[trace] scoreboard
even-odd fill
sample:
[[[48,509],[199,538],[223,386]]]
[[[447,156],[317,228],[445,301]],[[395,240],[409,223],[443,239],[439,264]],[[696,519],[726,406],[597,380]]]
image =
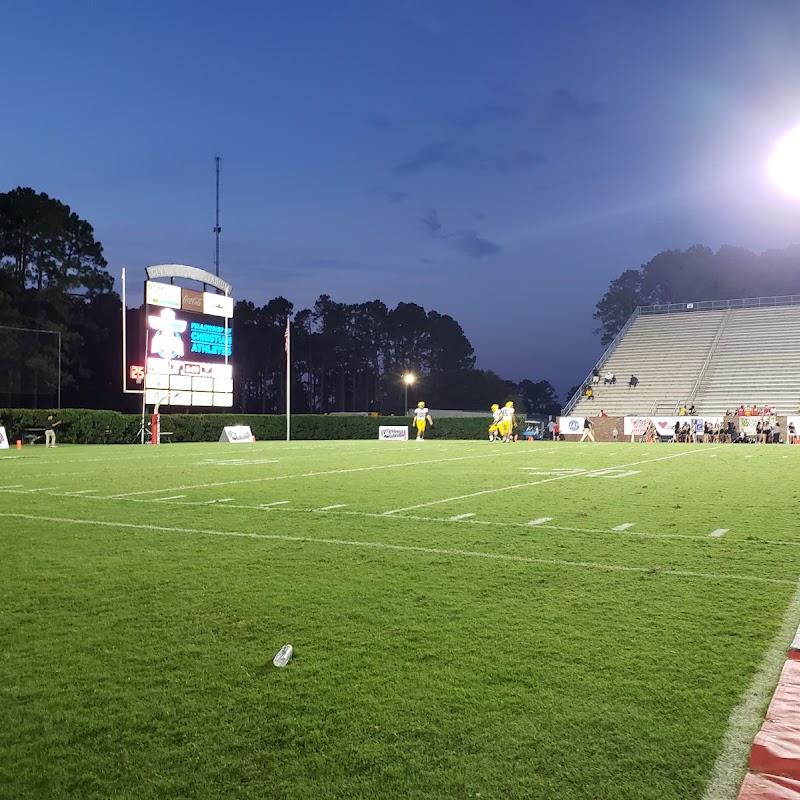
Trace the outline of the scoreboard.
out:
[[[149,279],[145,284],[145,333],[146,349],[144,369],[145,403],[167,406],[231,407],[233,403],[233,377],[231,360],[233,353],[233,299],[229,296],[206,291],[198,291]]]

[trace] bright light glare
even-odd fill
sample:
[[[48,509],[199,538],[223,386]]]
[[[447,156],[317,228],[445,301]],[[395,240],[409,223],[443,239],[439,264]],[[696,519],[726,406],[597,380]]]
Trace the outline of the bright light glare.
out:
[[[415,380],[415,376],[410,373],[406,373],[403,377],[404,382],[408,385],[412,384]]]
[[[797,126],[782,137],[775,147],[769,159],[768,166],[768,172],[771,179],[777,187],[788,194],[800,198],[800,123]]]

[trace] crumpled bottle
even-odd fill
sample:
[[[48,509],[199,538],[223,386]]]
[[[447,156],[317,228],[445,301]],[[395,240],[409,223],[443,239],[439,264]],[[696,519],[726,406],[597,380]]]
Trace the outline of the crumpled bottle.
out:
[[[285,667],[292,657],[293,651],[292,645],[288,644],[283,646],[273,659],[273,664],[277,667]]]

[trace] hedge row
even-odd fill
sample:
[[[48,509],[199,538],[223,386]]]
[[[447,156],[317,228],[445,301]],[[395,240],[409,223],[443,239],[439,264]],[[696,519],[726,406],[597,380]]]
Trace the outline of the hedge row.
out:
[[[118,412],[81,409],[43,410],[19,409],[0,409],[0,422],[11,442],[23,438],[27,429],[43,427],[49,413],[63,422],[56,430],[59,443],[116,444],[138,443],[142,415],[123,414]],[[161,430],[172,432],[171,440],[175,442],[200,442],[217,441],[224,426],[249,425],[257,440],[284,440],[286,436],[286,418],[282,415],[252,415],[220,413],[216,414],[161,414]],[[376,439],[379,425],[411,425],[409,417],[381,417],[326,415],[293,415],[291,419],[291,438],[297,440]],[[484,439],[490,419],[488,413],[486,417],[444,417],[437,419],[425,436],[431,439]]]

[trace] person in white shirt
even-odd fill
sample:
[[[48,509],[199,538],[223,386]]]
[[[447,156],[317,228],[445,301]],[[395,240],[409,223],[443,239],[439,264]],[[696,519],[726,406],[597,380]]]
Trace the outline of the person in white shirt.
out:
[[[423,401],[420,401],[413,415],[413,419],[417,432],[416,441],[423,441],[427,423],[433,426],[433,422],[428,409]]]

